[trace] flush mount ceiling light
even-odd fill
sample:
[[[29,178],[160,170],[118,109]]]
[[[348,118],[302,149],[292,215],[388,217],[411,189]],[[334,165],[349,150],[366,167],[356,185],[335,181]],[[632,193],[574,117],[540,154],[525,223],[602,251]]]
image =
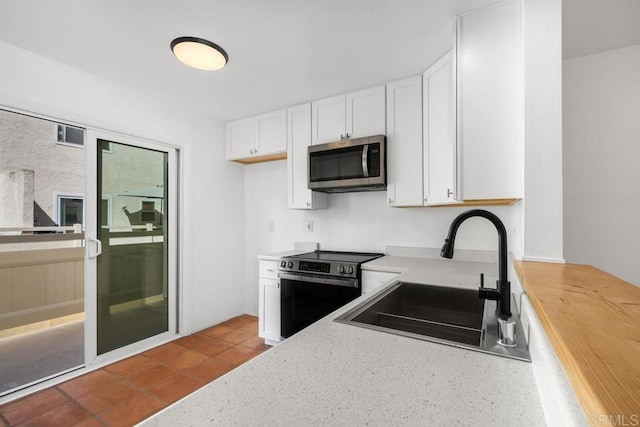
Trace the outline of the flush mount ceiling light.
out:
[[[228,54],[219,46],[214,43],[207,40],[195,37],[180,37],[173,40],[170,45],[173,53],[180,61],[191,67],[202,70],[218,70],[224,67],[228,61]]]

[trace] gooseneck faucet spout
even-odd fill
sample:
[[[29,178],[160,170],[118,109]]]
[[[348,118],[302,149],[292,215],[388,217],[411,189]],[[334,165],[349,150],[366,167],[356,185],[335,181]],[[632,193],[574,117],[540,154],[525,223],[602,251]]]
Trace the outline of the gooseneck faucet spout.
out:
[[[499,257],[498,264],[499,274],[497,282],[497,288],[493,289],[485,288],[482,284],[479,290],[479,294],[480,298],[498,301],[497,314],[499,319],[506,320],[512,316],[511,309],[511,294],[510,283],[507,276],[507,235],[505,227],[501,220],[494,214],[485,210],[477,209],[464,212],[454,219],[450,226],[447,237],[441,251],[441,256],[449,259],[453,258],[455,240],[457,231],[461,224],[469,218],[479,216],[487,219],[493,223],[497,230],[499,237]]]

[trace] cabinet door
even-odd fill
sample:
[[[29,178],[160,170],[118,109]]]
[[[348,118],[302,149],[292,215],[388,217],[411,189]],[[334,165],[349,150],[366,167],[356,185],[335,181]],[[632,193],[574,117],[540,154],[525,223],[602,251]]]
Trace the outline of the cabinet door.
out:
[[[227,160],[231,160],[249,157],[249,156],[253,155],[255,147],[255,123],[254,118],[240,120],[226,123],[225,127],[226,151],[226,156]]]
[[[514,1],[487,8],[459,17],[457,28],[458,106],[459,134],[462,159],[462,195],[465,200],[474,199],[520,198],[520,177],[521,151],[523,146],[522,115],[523,110],[521,32],[519,7]]]
[[[387,85],[387,139],[388,197],[388,205],[393,206],[423,206],[422,131],[422,76],[417,76]]]
[[[256,144],[256,153],[259,155],[265,155],[277,153],[282,153],[286,151],[287,143],[286,137],[287,133],[286,116],[286,109],[260,115],[255,118]]]
[[[270,341],[280,341],[280,333],[281,329],[280,324],[280,282],[276,279],[267,279],[259,278],[259,285],[260,289],[259,296],[259,336]]]
[[[385,134],[386,130],[385,103],[385,85],[376,87],[350,93],[346,94],[346,132],[350,138],[362,137],[381,134]]]
[[[438,61],[423,74],[423,135],[424,199],[427,204],[439,204],[456,202],[457,149],[455,127],[455,72],[453,64],[453,53],[450,52]]]
[[[290,209],[313,209],[326,208],[327,195],[323,193],[314,192],[308,189],[308,172],[307,147],[311,145],[311,103],[287,109],[287,168],[288,190],[288,205]]]
[[[345,135],[345,125],[346,121],[345,108],[345,95],[338,96],[324,99],[312,103],[312,144],[317,144],[338,141]]]

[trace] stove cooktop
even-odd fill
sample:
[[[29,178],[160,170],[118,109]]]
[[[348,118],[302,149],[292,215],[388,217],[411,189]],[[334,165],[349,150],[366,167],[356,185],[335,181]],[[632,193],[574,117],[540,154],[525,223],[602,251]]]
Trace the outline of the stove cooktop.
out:
[[[318,261],[338,262],[351,263],[364,263],[380,257],[384,255],[379,253],[342,252],[338,251],[321,251],[317,251],[286,257],[296,259]]]

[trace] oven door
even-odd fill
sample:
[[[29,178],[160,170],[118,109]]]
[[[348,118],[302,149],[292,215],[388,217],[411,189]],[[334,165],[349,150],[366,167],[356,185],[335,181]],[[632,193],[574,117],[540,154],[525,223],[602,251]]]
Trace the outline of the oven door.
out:
[[[287,338],[303,329],[360,296],[361,290],[358,279],[342,278],[330,278],[317,275],[295,274],[280,272],[279,276],[281,285],[281,336]]]

